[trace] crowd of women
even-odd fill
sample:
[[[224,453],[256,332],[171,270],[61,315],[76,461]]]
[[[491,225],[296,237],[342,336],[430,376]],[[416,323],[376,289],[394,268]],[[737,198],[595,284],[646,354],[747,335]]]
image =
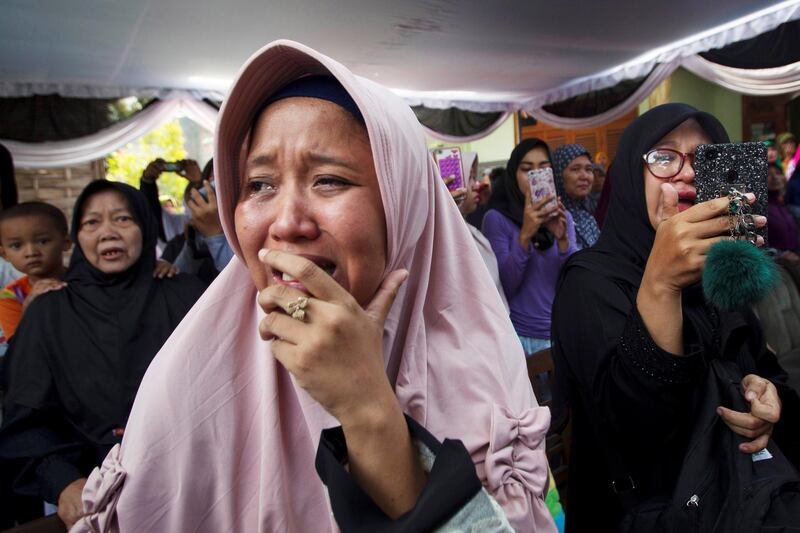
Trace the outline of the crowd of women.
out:
[[[715,416],[740,438],[742,455],[778,445],[796,466],[800,463],[800,399],[766,340],[760,321],[749,308],[722,312],[706,301],[699,283],[708,249],[730,232],[727,197],[696,204],[692,155],[697,145],[728,140],[715,117],[678,103],[656,107],[638,118],[626,129],[609,171],[576,143],[552,149],[542,140],[526,139],[516,146],[493,183],[479,228],[467,224],[480,202],[475,154],[463,154],[466,191],[448,192],[430,155],[422,129],[408,106],[392,93],[304,45],[280,40],[258,51],[241,69],[222,108],[215,137],[214,187],[204,179],[205,196],[192,192],[198,217],[213,198],[232,258],[208,287],[195,277],[156,263],[156,247],[169,223],[153,206],[154,192],[100,180],[89,185],[76,201],[70,236],[74,246],[67,271],[26,308],[3,362],[4,415],[0,438],[0,461],[14,492],[57,505],[59,517],[74,531],[426,531],[435,530],[551,532],[566,531],[615,531],[628,511],[611,480],[620,456],[642,500],[672,496],[711,360],[736,362],[746,411],[721,406]],[[551,487],[545,444],[552,414],[533,395],[525,357],[551,349],[556,367],[555,407],[570,413],[574,434],[565,514],[545,502]],[[797,257],[797,228],[784,200],[793,184],[775,163],[770,179],[770,230],[775,218],[786,235],[769,241],[789,263]],[[527,172],[550,167],[557,195],[533,200]],[[643,157],[656,149],[678,153],[668,164]],[[157,179],[161,163],[145,172],[149,186]]]

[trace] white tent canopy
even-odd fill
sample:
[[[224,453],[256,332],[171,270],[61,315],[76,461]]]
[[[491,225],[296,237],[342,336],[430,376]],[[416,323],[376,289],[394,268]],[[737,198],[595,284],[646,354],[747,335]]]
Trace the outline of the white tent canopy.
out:
[[[245,58],[275,38],[289,38],[307,44],[346,64],[356,73],[395,89],[410,100],[432,107],[456,106],[477,111],[504,111],[538,107],[648,73],[657,62],[667,62],[762,33],[800,15],[800,1],[777,3],[767,0],[726,0],[722,2],[699,2],[695,0],[535,1],[458,2],[451,0],[341,0],[332,2],[256,0],[139,0],[4,0],[0,6],[0,97],[59,92],[63,96],[97,96],[160,95],[171,88],[223,93]]]
[[[204,96],[221,99],[239,67],[256,49],[277,38],[291,38],[315,48],[349,66],[354,72],[393,89],[412,105],[507,113],[523,109],[542,121],[566,128],[591,127],[611,121],[627,113],[680,65],[723,86],[749,94],[773,94],[800,90],[800,63],[775,69],[749,70],[733,69],[705,61],[696,54],[764,33],[800,16],[800,1],[728,0],[713,3],[694,0],[653,0],[530,2],[458,2],[454,0],[339,0],[335,2],[255,0],[140,0],[4,0],[0,6],[0,98],[40,94],[102,98],[136,96],[162,99],[147,112],[85,138],[43,143],[3,142],[11,151],[18,166],[63,166],[101,157],[180,112],[211,125],[217,110],[200,101]],[[565,118],[548,113],[543,106],[646,75],[647,79],[626,101],[600,115],[584,118]]]

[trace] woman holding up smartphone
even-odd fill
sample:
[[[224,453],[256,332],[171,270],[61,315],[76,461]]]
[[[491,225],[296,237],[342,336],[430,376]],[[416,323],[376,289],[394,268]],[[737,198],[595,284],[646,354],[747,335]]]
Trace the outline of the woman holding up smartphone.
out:
[[[553,356],[559,381],[555,405],[570,404],[573,425],[568,508],[582,510],[568,515],[566,531],[617,531],[625,512],[619,492],[632,492],[640,502],[659,497],[670,498],[685,456],[711,359],[734,360],[742,370],[741,393],[752,408],[749,414],[719,407],[716,413],[731,430],[747,439],[738,449],[744,454],[762,450],[773,437],[784,452],[797,449],[797,436],[786,433],[800,406],[797,395],[774,379],[781,373],[773,353],[767,350],[759,323],[751,311],[723,312],[706,301],[700,282],[708,251],[713,244],[729,238],[729,198],[720,198],[697,204],[693,158],[697,145],[727,142],[727,134],[718,119],[684,104],[667,104],[654,108],[637,119],[624,132],[610,173],[615,177],[610,206],[600,239],[593,248],[576,253],[564,267],[553,309]],[[622,463],[631,482],[620,490],[611,482]],[[756,216],[755,224],[762,228],[767,218]]]
[[[575,229],[572,218],[559,199],[554,206],[552,195],[532,202],[528,171],[551,166],[550,151],[546,143],[538,139],[526,139],[517,145],[510,155],[505,174],[499,180],[490,200],[490,208],[485,216],[482,230],[490,242],[498,261],[500,277],[510,308],[510,317],[527,355],[550,348],[550,314],[559,272],[564,261],[576,250]]]

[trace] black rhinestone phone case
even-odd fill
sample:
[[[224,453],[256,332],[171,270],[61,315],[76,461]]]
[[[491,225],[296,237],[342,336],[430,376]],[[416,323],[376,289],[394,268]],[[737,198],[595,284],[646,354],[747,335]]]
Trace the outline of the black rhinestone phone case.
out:
[[[728,195],[732,187],[743,193],[751,192],[756,195],[756,201],[751,207],[753,215],[767,216],[767,179],[768,175],[767,148],[763,143],[756,142],[712,144],[698,146],[694,156],[695,183],[697,194],[697,203]],[[762,236],[767,243],[767,227],[756,229],[757,234]]]

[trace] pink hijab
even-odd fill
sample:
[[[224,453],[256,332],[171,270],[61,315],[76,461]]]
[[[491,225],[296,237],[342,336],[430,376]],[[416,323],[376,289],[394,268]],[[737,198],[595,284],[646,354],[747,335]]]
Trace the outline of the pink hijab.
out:
[[[120,530],[126,532],[187,531],[305,532],[336,531],[325,489],[315,471],[314,460],[321,429],[339,424],[294,383],[289,373],[270,355],[270,343],[260,340],[257,327],[263,313],[256,303],[256,291],[241,257],[233,219],[243,161],[244,140],[262,103],[285,84],[307,74],[334,75],[356,102],[366,122],[386,214],[388,251],[387,272],[404,267],[411,273],[387,318],[384,339],[386,369],[403,410],[439,438],[460,438],[471,454],[481,481],[502,506],[516,531],[556,531],[543,500],[548,477],[544,441],[550,418],[549,409],[537,406],[527,376],[523,352],[499,297],[466,228],[427,151],[423,131],[407,104],[384,88],[354,75],[335,61],[298,43],[277,40],[254,54],[242,68],[221,111],[216,134],[215,172],[219,207],[226,235],[237,255],[188,314],[150,365],[136,398],[123,441],[92,474],[83,493],[86,516],[72,531]]]

